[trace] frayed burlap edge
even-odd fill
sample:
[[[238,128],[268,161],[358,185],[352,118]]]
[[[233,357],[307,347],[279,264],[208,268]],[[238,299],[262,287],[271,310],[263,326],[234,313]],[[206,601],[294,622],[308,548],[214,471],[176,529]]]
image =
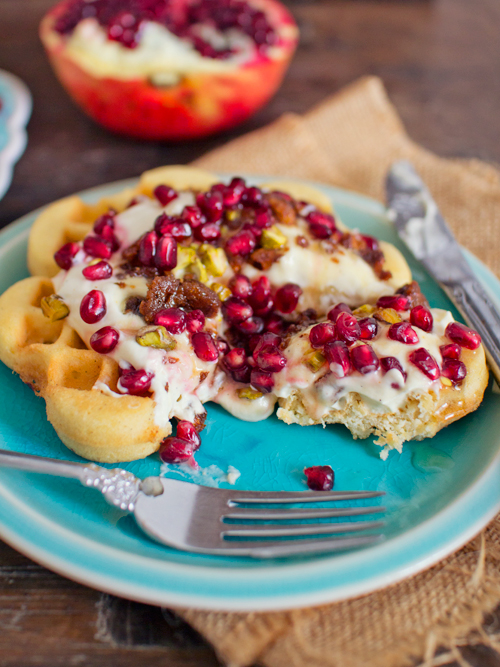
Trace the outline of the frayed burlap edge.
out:
[[[363,597],[313,608],[271,613],[233,613],[179,610],[180,614],[211,642],[223,662],[232,667],[242,667],[256,663],[271,667],[402,667],[421,663],[419,667],[436,667],[452,660],[467,665],[457,647],[475,640],[498,648],[500,636],[488,635],[482,625],[484,614],[491,612],[500,601],[500,520],[498,516],[486,531],[456,553],[422,573],[382,590]],[[267,174],[323,181],[383,200],[384,179],[388,168],[396,158],[411,159],[430,187],[441,209],[461,242],[500,276],[500,171],[477,160],[446,160],[415,144],[408,136],[379,79],[367,76],[321,104],[302,118],[290,113],[267,127],[237,139],[198,160],[197,166],[219,171]],[[444,647],[446,653],[436,656],[437,647]]]

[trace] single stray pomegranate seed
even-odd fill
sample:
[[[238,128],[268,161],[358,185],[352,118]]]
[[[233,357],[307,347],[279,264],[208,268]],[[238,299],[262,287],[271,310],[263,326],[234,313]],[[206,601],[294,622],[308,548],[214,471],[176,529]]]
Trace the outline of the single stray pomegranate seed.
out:
[[[366,374],[379,370],[380,362],[372,348],[368,344],[363,344],[350,349],[350,354],[352,363],[355,369],[361,373]]]
[[[475,331],[458,322],[452,322],[446,327],[445,334],[448,338],[462,347],[472,350],[477,349],[481,343],[481,336]]]
[[[154,194],[157,199],[162,206],[166,206],[172,201],[178,197],[178,193],[174,189],[169,186],[161,184],[157,186],[154,190]]]
[[[343,341],[349,345],[357,341],[361,336],[361,330],[357,320],[354,316],[347,314],[349,313],[341,312],[337,318],[335,325],[335,327],[338,339]]]
[[[345,377],[351,373],[353,369],[350,358],[349,350],[346,344],[341,341],[331,341],[326,344],[324,348],[324,354],[330,366],[330,370],[334,376],[339,379]]]
[[[353,314],[351,308],[345,303],[341,302],[335,306],[328,312],[327,316],[330,321],[335,322],[340,314],[340,313],[345,312],[349,314]]]
[[[444,345],[440,346],[440,351],[443,358],[458,359],[460,358],[461,348],[458,344],[454,343]]]
[[[198,332],[192,335],[192,343],[196,356],[204,361],[217,361],[219,354],[219,352],[213,338],[207,332]]]
[[[160,311],[155,315],[154,322],[155,325],[163,326],[170,334],[180,334],[184,332],[186,328],[186,315],[184,311],[179,308],[168,308]]]
[[[127,371],[123,373],[118,382],[118,388],[125,393],[140,396],[148,392],[154,375],[142,369],[134,370]]]
[[[90,339],[90,344],[93,350],[101,354],[105,354],[111,352],[117,345],[119,338],[119,332],[110,326],[106,326],[93,333]]]
[[[191,333],[195,333],[199,331],[202,331],[205,324],[205,315],[201,310],[197,309],[186,314],[186,326],[187,330]]]
[[[173,269],[177,266],[177,243],[173,237],[167,234],[163,234],[157,243],[156,251],[154,257],[154,265],[159,269],[163,271],[169,271]]]
[[[439,367],[436,361],[428,351],[424,348],[419,348],[413,351],[409,356],[409,361],[431,380],[437,380],[440,376],[440,372]]]
[[[169,436],[160,443],[159,454],[161,461],[165,463],[176,464],[182,463],[188,461],[193,455],[193,444],[178,437]]]
[[[314,466],[303,469],[307,479],[307,485],[311,490],[320,491],[329,491],[333,488],[334,482],[334,472],[331,466],[325,465],[327,466]]]
[[[80,249],[79,244],[71,242],[62,246],[54,255],[54,259],[57,264],[61,269],[68,270],[72,267],[73,263],[73,259]]]
[[[371,317],[367,317],[362,319],[358,322],[360,329],[360,336],[362,340],[370,340],[374,338],[378,332],[378,325],[377,320]]]
[[[323,347],[327,343],[335,339],[336,335],[335,327],[332,323],[328,322],[324,322],[316,325],[310,330],[309,335],[309,340],[312,347],[316,349]]]
[[[401,295],[396,294],[392,295],[384,296],[380,297],[377,302],[377,306],[381,308],[391,308],[397,311],[405,311],[409,310],[410,306],[410,301],[408,297]]]
[[[107,261],[103,260],[97,263],[85,267],[82,271],[83,276],[88,280],[95,281],[109,278],[112,274],[113,270],[110,264]]]
[[[421,305],[413,307],[410,313],[410,320],[411,324],[418,327],[424,331],[428,332],[432,331],[433,323],[433,318],[432,314],[430,310]]]
[[[251,384],[254,388],[263,393],[267,393],[271,392],[274,386],[274,382],[273,378],[271,374],[265,371],[258,369],[253,369],[251,372],[251,376],[250,378]]]
[[[288,283],[277,290],[274,301],[275,307],[279,312],[286,314],[293,312],[296,308],[300,297],[302,293],[302,290],[299,285],[292,283]]]
[[[395,323],[390,326],[388,332],[388,337],[393,340],[409,345],[413,345],[418,344],[419,340],[418,334],[411,326],[408,322],[398,322],[400,323]]]
[[[406,382],[407,375],[398,359],[394,357],[390,356],[386,357],[380,359],[381,368],[384,374],[388,372],[393,369],[398,370],[402,375]]]
[[[105,315],[107,310],[105,297],[102,291],[96,290],[92,290],[83,297],[80,306],[80,315],[83,321],[88,324],[94,324],[101,320]]]
[[[89,235],[84,239],[83,246],[84,251],[90,256],[105,259],[110,259],[112,252],[112,243],[98,236]]]
[[[191,444],[193,451],[196,451],[200,447],[201,441],[200,436],[195,427],[191,422],[184,420],[178,422],[176,436],[180,439],[185,441]]]
[[[441,370],[441,375],[449,379],[454,383],[458,382],[462,380],[466,377],[467,373],[467,369],[464,363],[456,359],[444,358]]]

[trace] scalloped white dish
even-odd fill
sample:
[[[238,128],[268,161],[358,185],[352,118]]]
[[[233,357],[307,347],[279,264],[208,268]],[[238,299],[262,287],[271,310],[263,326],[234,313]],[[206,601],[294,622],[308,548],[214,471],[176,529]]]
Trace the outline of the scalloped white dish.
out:
[[[14,165],[25,150],[27,142],[26,126],[30,117],[32,108],[32,100],[30,92],[24,83],[17,77],[3,70],[0,70],[0,199],[4,196],[11,183]]]

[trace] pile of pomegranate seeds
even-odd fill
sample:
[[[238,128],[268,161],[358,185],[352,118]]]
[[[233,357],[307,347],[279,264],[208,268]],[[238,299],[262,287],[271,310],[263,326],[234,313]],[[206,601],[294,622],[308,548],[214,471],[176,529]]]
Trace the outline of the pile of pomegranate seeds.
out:
[[[177,464],[189,461],[192,459],[194,453],[199,449],[201,442],[200,437],[195,427],[191,422],[185,421],[179,421],[177,425],[177,431],[176,436],[170,436],[166,438],[161,442],[159,452],[160,458],[164,463]]]
[[[334,482],[334,471],[330,466],[326,465],[324,466],[314,466],[304,469],[304,474],[306,475],[307,485],[311,490],[320,491],[329,491],[333,488]]]
[[[154,22],[158,23],[180,38],[190,41],[193,47],[204,57],[220,59],[224,59],[232,55],[233,51],[222,46],[217,48],[200,36],[200,27],[208,26],[222,33],[232,30],[237,30],[249,36],[254,43],[257,50],[265,53],[269,47],[278,44],[279,37],[264,12],[244,0],[198,0],[180,3],[173,0],[72,0],[56,21],[55,30],[61,34],[70,34],[79,22],[87,18],[95,18],[106,31],[109,40],[118,42],[128,49],[135,49],[140,43],[142,31],[146,22]]]

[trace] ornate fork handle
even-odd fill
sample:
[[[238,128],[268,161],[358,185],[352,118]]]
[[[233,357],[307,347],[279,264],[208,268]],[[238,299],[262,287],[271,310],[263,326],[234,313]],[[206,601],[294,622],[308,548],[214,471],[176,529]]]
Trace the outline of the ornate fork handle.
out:
[[[459,283],[451,282],[443,285],[445,290],[466,320],[482,337],[488,361],[498,383],[500,383],[500,314],[481,284],[475,278]]]
[[[143,481],[127,471],[119,468],[107,469],[94,464],[85,464],[40,457],[0,450],[0,466],[79,480],[84,486],[96,489],[101,492],[108,503],[125,511],[132,512],[137,498],[141,491],[149,495],[158,495],[151,491],[151,478]]]

